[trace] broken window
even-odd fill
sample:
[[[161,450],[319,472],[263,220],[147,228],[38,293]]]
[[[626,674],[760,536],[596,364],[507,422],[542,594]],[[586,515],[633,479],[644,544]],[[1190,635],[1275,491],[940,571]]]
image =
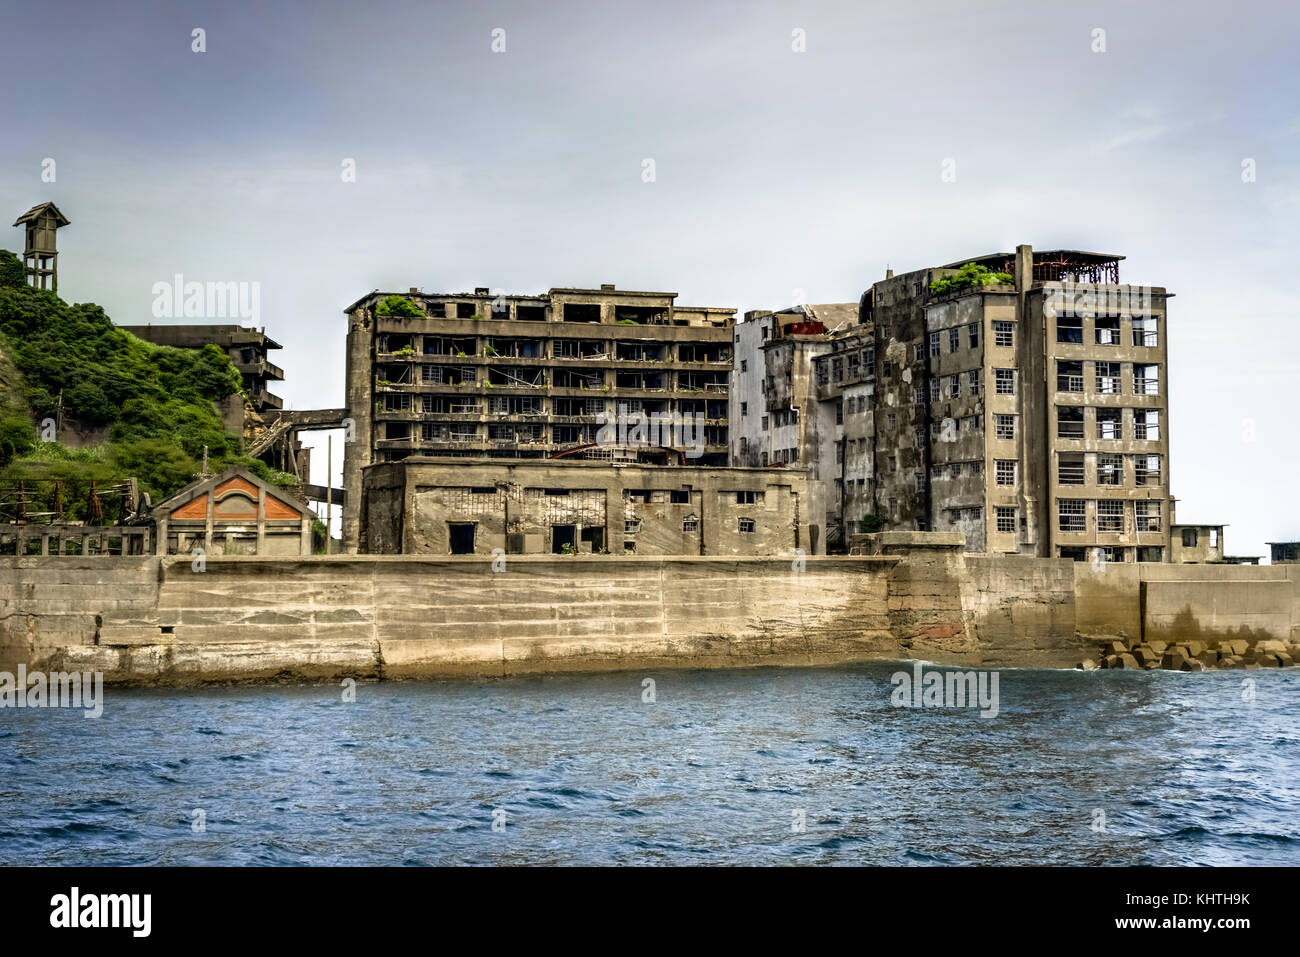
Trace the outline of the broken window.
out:
[[[1135,501],[1135,516],[1138,532],[1161,532],[1161,503],[1157,500]]]
[[[1163,561],[1163,549],[1158,546],[1142,546],[1137,549],[1137,562],[1151,562],[1158,563]]]
[[[1159,486],[1161,482],[1161,457],[1157,455],[1139,455],[1134,457],[1135,465],[1135,483],[1139,486]]]
[[[1083,453],[1060,453],[1058,459],[1058,482],[1063,485],[1085,485],[1085,462]]]
[[[1004,347],[1014,347],[1014,323],[1010,321],[994,321],[993,324],[995,346]]]
[[[756,526],[755,520],[751,518],[742,518],[738,518],[738,529],[739,533],[746,534],[754,533]]]
[[[1100,394],[1119,394],[1121,390],[1121,364],[1117,362],[1099,362],[1095,362],[1096,382],[1096,391]]]
[[[1097,501],[1097,528],[1099,532],[1123,532],[1125,524],[1124,517],[1124,504],[1123,500],[1103,499]]]
[[[995,369],[995,394],[1011,395],[1015,394],[1015,369]]]
[[[1097,457],[1097,485],[1119,486],[1123,484],[1123,456],[1118,454],[1099,453]]]
[[[576,322],[597,323],[601,322],[601,308],[599,304],[564,303],[562,307],[562,316],[564,322]]]
[[[1057,330],[1057,342],[1064,343],[1083,343],[1083,321],[1081,316],[1058,316],[1056,324]]]
[[[1118,409],[1106,409],[1100,408],[1096,410],[1097,428],[1097,437],[1101,439],[1108,439],[1117,440],[1122,439],[1122,411]]]
[[[1133,364],[1134,390],[1134,395],[1159,395],[1159,366],[1155,364]]]
[[[1065,532],[1079,532],[1086,531],[1086,500],[1058,499],[1058,520],[1059,530]]]
[[[385,411],[407,411],[411,409],[411,404],[412,396],[408,393],[402,393],[398,394],[386,394],[384,397],[384,407]]]
[[[687,533],[698,531],[698,520],[692,516],[683,520],[682,527],[682,532]]]
[[[816,374],[817,384],[824,386],[828,384],[828,366],[825,360],[816,362]]]
[[[1120,341],[1120,321],[1118,316],[1098,316],[1095,320],[1095,343],[1101,345],[1118,345]]]
[[[958,351],[960,343],[960,332],[957,327],[949,329],[949,352],[954,353]]]
[[[516,319],[520,321],[534,321],[543,322],[546,318],[546,307],[541,305],[530,305],[518,304],[516,307]]]
[[[1157,320],[1155,316],[1139,317],[1134,316],[1133,321],[1133,346],[1154,347],[1158,346]]]
[[[996,439],[1015,440],[1015,415],[995,414],[995,435]]]
[[[981,385],[981,374],[982,370],[972,370],[967,373],[968,385],[969,394],[973,397],[980,395]]]
[[[1058,406],[1056,409],[1058,438],[1069,439],[1082,439],[1084,435],[1084,409],[1080,406]]]
[[[996,484],[1000,486],[1014,486],[1016,483],[1016,472],[1017,460],[996,460],[995,465]]]
[[[1076,360],[1057,360],[1057,390],[1061,392],[1084,392],[1084,375],[1083,362]]]
[[[757,492],[753,491],[739,491],[735,493],[737,504],[755,504]]]
[[[831,376],[833,381],[838,382],[842,380],[843,376],[843,363],[841,358],[836,357],[831,360]]]
[[[973,323],[968,325],[968,334],[969,346],[972,350],[979,347],[979,337],[980,327],[978,323]]]
[[[1198,543],[1198,536],[1197,529],[1191,528],[1184,528],[1181,534],[1183,547],[1190,548],[1196,547]]]
[[[949,397],[954,399],[960,397],[960,377],[955,374],[949,377]]]
[[[1159,422],[1159,410],[1149,409],[1134,409],[1134,438],[1140,440],[1156,440],[1160,439]]]

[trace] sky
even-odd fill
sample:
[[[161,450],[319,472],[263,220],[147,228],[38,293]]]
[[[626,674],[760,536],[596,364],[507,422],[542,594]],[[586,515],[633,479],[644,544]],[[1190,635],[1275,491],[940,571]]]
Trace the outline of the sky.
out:
[[[0,208],[18,214],[52,200],[72,222],[59,233],[61,296],[98,303],[120,324],[152,322],[157,282],[257,282],[260,325],[285,348],[271,357],[287,374],[275,390],[295,409],[343,405],[345,306],[372,290],[543,292],[554,286],[676,291],[679,304],[777,310],[799,302],[853,302],[891,267],[901,272],[1027,244],[1122,254],[1121,281],[1169,288],[1170,481],[1181,522],[1225,523],[1229,554],[1265,555],[1265,541],[1300,539],[1300,516],[1289,493],[1298,470],[1295,388],[1300,362],[1292,333],[1300,244],[1300,5],[1289,2],[765,2],[196,3],[0,1]],[[316,434],[312,481],[324,483],[324,434]],[[22,230],[13,228],[0,247],[20,250]]]

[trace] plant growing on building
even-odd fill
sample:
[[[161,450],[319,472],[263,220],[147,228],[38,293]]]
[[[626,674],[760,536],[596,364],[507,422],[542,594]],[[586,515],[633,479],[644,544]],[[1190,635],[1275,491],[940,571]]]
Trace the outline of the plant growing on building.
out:
[[[883,518],[875,514],[870,514],[858,520],[858,532],[861,534],[872,534],[878,532],[883,528],[885,523]]]
[[[986,267],[977,263],[966,263],[954,275],[942,277],[931,284],[930,291],[936,295],[968,288],[976,288],[992,284],[1014,284],[1014,278],[1011,274],[992,271]]]
[[[394,351],[392,355],[405,357],[415,355],[415,349],[409,344]]]
[[[377,316],[419,317],[424,315],[423,310],[417,305],[404,297],[396,295],[389,295],[379,302],[375,311]]]
[[[566,543],[561,545],[560,554],[565,555],[572,555],[576,554],[575,548],[572,544]]]

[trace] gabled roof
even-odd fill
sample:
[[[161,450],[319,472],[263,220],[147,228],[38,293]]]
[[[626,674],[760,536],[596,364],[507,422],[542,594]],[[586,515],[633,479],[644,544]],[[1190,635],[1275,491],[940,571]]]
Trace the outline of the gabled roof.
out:
[[[274,500],[304,517],[311,515],[305,504],[292,495],[262,480],[243,467],[233,466],[219,474],[196,480],[187,485],[154,507],[150,512],[155,520],[165,518],[192,501],[204,497],[210,492],[232,483],[237,487],[245,483],[257,489],[265,489],[268,501]]]
[[[47,210],[51,211],[56,217],[58,226],[64,226],[69,224],[70,222],[53,203],[44,203],[34,207],[26,213],[19,217],[12,225],[17,226],[35,219]]]

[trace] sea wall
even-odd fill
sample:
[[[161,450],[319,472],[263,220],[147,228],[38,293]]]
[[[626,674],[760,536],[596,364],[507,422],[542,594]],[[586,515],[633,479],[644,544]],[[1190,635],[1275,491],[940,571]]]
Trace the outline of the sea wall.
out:
[[[823,664],[872,659],[920,658],[946,664],[1069,667],[1094,652],[1097,636],[1203,640],[1300,636],[1300,593],[1291,567],[1112,565],[1099,569],[1072,561],[963,554],[960,535],[887,533],[872,537],[868,554],[836,557],[752,558],[585,556],[454,556],[218,557],[197,566],[185,557],[0,557],[0,669],[97,670],[114,682],[196,684],[210,681],[510,674],[639,668]]]

